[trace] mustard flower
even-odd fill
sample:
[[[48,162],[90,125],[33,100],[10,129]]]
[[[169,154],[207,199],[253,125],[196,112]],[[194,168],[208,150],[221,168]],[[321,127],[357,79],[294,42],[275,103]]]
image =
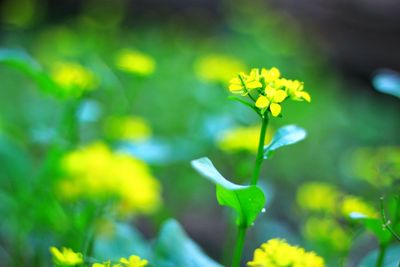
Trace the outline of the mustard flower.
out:
[[[297,192],[297,202],[300,207],[305,210],[309,211],[329,213],[331,214],[335,212],[339,207],[339,201],[341,197],[341,192],[334,186],[328,183],[320,182],[310,182],[304,184],[300,186]]]
[[[155,70],[156,64],[154,59],[148,55],[138,51],[129,49],[121,50],[116,56],[115,61],[117,68],[123,71],[131,73],[142,76],[147,76],[152,74]]]
[[[80,97],[84,92],[91,91],[95,90],[98,83],[98,79],[95,74],[78,63],[74,62],[57,62],[52,66],[51,77],[56,83],[59,87],[57,91],[53,92],[56,94],[63,97]]]
[[[372,206],[358,197],[350,195],[344,197],[341,203],[341,210],[343,215],[347,217],[354,215],[362,216],[372,218],[376,218],[378,213],[377,212]]]
[[[254,252],[253,260],[246,264],[250,267],[325,267],[324,261],[322,258],[313,252],[307,252],[302,248],[295,246],[289,245],[285,240],[279,239],[271,239],[266,243],[262,244],[260,248],[257,248]]]
[[[250,90],[262,88],[262,84],[260,81],[260,77],[259,70],[257,69],[252,69],[249,75],[247,75],[243,72],[239,73],[238,77],[233,78],[230,82],[229,89],[232,93],[236,94],[240,94],[244,96],[248,94]]]
[[[129,259],[123,258],[120,259],[120,263],[121,263],[123,267],[143,267],[147,265],[148,263],[148,261],[140,258],[139,256],[133,255],[128,258]]]
[[[249,96],[254,103],[254,106],[260,110],[260,114],[262,115],[267,111],[271,112],[271,115],[275,117],[280,115],[282,111],[282,103],[288,98],[297,101],[305,100],[308,102],[312,101],[310,95],[304,91],[304,85],[302,82],[295,80],[290,80],[281,77],[281,72],[276,68],[274,67],[270,69],[261,68],[261,70],[256,68],[252,69],[249,75],[242,72],[238,73],[238,77],[233,78],[230,82],[229,89],[232,93],[244,96]]]
[[[57,185],[58,193],[67,200],[84,199],[106,200],[111,199],[115,200],[115,206],[120,215],[127,215],[135,213],[139,213],[146,214],[154,212],[161,203],[160,190],[160,184],[152,175],[147,165],[142,161],[124,153],[118,153],[111,151],[107,145],[101,142],[97,142],[67,153],[61,160],[61,168],[64,173],[64,176]]]
[[[72,249],[63,247],[61,251],[58,248],[54,247],[50,247],[50,251],[53,256],[53,261],[55,265],[60,266],[73,266],[84,263],[83,262],[83,257],[81,253],[74,252]]]

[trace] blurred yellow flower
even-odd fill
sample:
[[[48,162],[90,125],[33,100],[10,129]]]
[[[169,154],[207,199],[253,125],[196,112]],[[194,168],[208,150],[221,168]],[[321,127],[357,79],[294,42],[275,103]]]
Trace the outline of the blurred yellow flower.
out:
[[[218,137],[217,144],[220,149],[229,152],[246,151],[252,153],[257,153],[258,144],[259,140],[260,130],[261,127],[258,124],[253,126],[245,127],[239,127],[227,130],[221,133]],[[269,143],[272,138],[273,133],[271,132],[273,131],[271,127],[268,127],[265,139],[265,143]]]
[[[212,54],[214,55],[208,55],[200,59],[195,63],[194,68],[196,74],[199,79],[210,82],[216,82],[227,83],[231,78],[233,76],[241,70],[245,68],[245,65],[240,61],[232,57],[224,55]]]
[[[63,97],[77,97],[81,96],[85,92],[94,90],[98,84],[98,80],[94,73],[77,63],[73,62],[56,62],[52,67],[51,76],[58,86],[61,91],[53,92]]]
[[[120,70],[142,76],[148,76],[155,72],[156,64],[154,59],[148,55],[141,52],[134,50],[126,49],[121,51],[116,55],[115,62],[116,65]]]
[[[300,207],[305,210],[317,212],[333,213],[339,208],[338,204],[341,194],[337,188],[330,184],[321,182],[309,182],[301,185],[297,192],[297,202]]]
[[[271,115],[275,117],[281,114],[282,109],[281,104],[285,99],[289,98],[298,101],[306,100],[308,102],[312,101],[309,94],[303,90],[304,86],[302,82],[295,80],[289,80],[281,77],[281,72],[276,68],[274,67],[270,69],[261,68],[261,70],[257,68],[252,69],[249,75],[242,72],[239,73],[237,77],[231,79],[229,89],[232,93],[244,96],[248,95],[255,103],[255,107],[261,110],[261,114],[264,114],[268,109],[271,113]]]
[[[148,263],[148,261],[140,258],[139,256],[133,255],[128,258],[130,259],[122,258],[120,259],[120,263],[122,263],[122,266],[127,267],[143,267],[147,265]]]
[[[266,243],[262,244],[260,248],[257,248],[254,252],[253,260],[247,263],[248,266],[253,267],[317,267],[321,267],[325,266],[322,258],[313,252],[307,252],[302,248],[295,246],[289,245],[285,240],[277,239],[271,239]]]
[[[134,213],[150,213],[156,210],[160,204],[160,183],[152,176],[148,167],[144,162],[126,154],[112,152],[105,143],[98,142],[76,150],[65,155],[61,162],[61,166],[66,176],[58,183],[59,194],[67,199],[86,198],[91,199],[112,200],[117,201],[116,207],[121,215],[128,215]]]
[[[111,262],[109,261],[102,263],[94,263],[93,262],[92,267],[111,267]],[[115,265],[113,265],[113,267],[118,267]]]
[[[370,218],[373,218],[377,217],[377,211],[370,205],[358,197],[349,195],[344,197],[341,203],[341,210],[343,215],[347,217],[352,216],[350,215],[363,216]]]
[[[53,261],[56,266],[73,266],[84,263],[83,262],[83,257],[81,253],[77,253],[72,250],[73,249],[63,247],[61,251],[58,248],[54,247],[50,247],[50,251],[53,256]]]
[[[306,220],[302,230],[303,234],[307,240],[324,247],[329,246],[329,248],[338,251],[347,251],[350,246],[351,242],[351,235],[344,230],[340,224],[331,218],[323,218],[311,217]]]
[[[113,139],[125,140],[132,141],[142,141],[147,139],[152,135],[152,131],[149,125],[146,120],[140,117],[132,116],[113,116],[108,118],[107,117],[104,128],[107,136]]]

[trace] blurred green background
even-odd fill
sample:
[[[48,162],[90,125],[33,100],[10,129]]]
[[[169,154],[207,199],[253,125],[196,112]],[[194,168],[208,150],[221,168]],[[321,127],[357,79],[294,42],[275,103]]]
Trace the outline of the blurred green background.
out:
[[[228,141],[234,144],[220,145],[227,133],[238,127],[251,127],[259,123],[258,118],[251,110],[228,98],[227,82],[240,71],[248,72],[252,67],[278,67],[285,77],[304,81],[306,90],[312,95],[312,104],[290,103],[283,107],[283,118],[271,119],[271,134],[281,125],[296,124],[308,130],[307,140],[284,149],[264,165],[262,179],[268,198],[266,213],[258,219],[246,243],[245,260],[249,260],[255,248],[272,237],[281,237],[315,251],[325,257],[329,266],[357,266],[362,258],[377,246],[376,240],[358,226],[330,213],[315,213],[303,205],[297,192],[311,182],[323,182],[333,187],[343,196],[356,196],[374,209],[379,210],[379,197],[397,191],[400,167],[400,100],[373,90],[373,76],[378,69],[389,68],[399,71],[398,27],[393,11],[400,6],[389,1],[379,9],[388,16],[375,22],[376,28],[370,26],[368,11],[377,9],[368,1],[360,1],[351,7],[355,12],[353,18],[348,10],[342,11],[340,2],[328,1],[328,8],[341,14],[331,14],[316,1],[283,2],[253,1],[77,1],[1,0],[0,103],[0,266],[50,266],[51,260],[48,250],[51,245],[71,247],[79,251],[92,239],[88,236],[111,232],[116,222],[121,222],[139,230],[146,240],[154,238],[164,220],[175,217],[192,238],[213,258],[225,264],[230,258],[229,254],[233,228],[230,216],[216,203],[214,188],[191,169],[190,160],[207,155],[226,176],[239,183],[245,182],[251,174],[255,153],[241,148],[258,136],[250,134]],[[118,201],[112,192],[85,194],[86,187],[72,199],[61,195],[58,183],[67,176],[81,175],[65,169],[64,159],[75,151],[95,143],[109,147],[102,152],[109,156],[111,150],[127,153],[144,164],[158,185],[154,187],[154,208],[131,207],[122,215],[108,207]],[[307,196],[318,202],[318,192],[311,190]],[[379,42],[368,43],[369,38],[381,38]],[[97,163],[82,168],[98,168]],[[83,157],[76,160],[78,164],[88,159]],[[85,183],[71,186],[91,187]]]

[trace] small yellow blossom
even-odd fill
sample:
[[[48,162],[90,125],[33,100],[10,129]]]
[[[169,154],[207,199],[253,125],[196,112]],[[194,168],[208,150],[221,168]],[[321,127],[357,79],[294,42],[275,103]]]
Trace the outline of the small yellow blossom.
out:
[[[215,82],[228,83],[232,76],[233,76],[241,70],[245,68],[244,64],[238,60],[234,58],[228,56],[215,54],[216,55],[209,55],[204,57],[200,59],[196,62],[194,67],[196,75],[202,80],[210,82]]]
[[[343,215],[347,217],[354,215],[364,216],[370,218],[375,218],[377,217],[377,213],[372,206],[371,206],[358,197],[349,195],[344,197],[341,203],[341,210]]]
[[[253,105],[259,109],[262,116],[266,111],[270,111],[272,116],[276,117],[280,115],[282,111],[281,103],[285,101],[288,98],[298,101],[306,100],[308,102],[312,101],[309,94],[303,90],[304,86],[302,82],[295,80],[289,80],[281,77],[281,72],[276,68],[274,67],[270,69],[261,68],[261,70],[257,68],[252,69],[249,75],[242,72],[230,81],[229,90],[235,94],[240,94],[243,96],[249,96],[251,100],[255,102]]]
[[[94,263],[93,262],[92,267],[111,267],[111,262],[109,261],[102,263]],[[115,267],[115,265],[112,266]]]
[[[116,57],[115,62],[116,65],[120,70],[142,76],[146,76],[150,75],[155,71],[156,65],[155,60],[148,55],[138,51],[126,49],[119,52]]]
[[[260,126],[255,124],[254,126],[244,127],[239,127],[231,129],[224,131],[218,136],[217,144],[219,148],[225,151],[230,152],[243,151],[247,151],[251,153],[257,153],[258,143],[259,142]],[[269,143],[272,138],[273,133],[272,132],[272,127],[268,127],[265,139],[265,143]]]
[[[247,75],[243,72],[239,73],[238,77],[236,77],[230,80],[229,90],[233,93],[236,94],[246,95],[248,94],[250,90],[261,88],[263,86],[261,82],[260,81],[260,77],[259,70],[255,68],[256,69],[252,69],[249,75]]]
[[[275,90],[277,89],[271,87],[267,87],[265,90],[265,95],[260,95],[255,104],[256,106],[257,107],[261,109],[265,109],[269,107],[269,109],[271,112],[272,116],[276,117],[280,114],[282,109],[280,103],[284,101],[287,96],[286,92],[282,90]]]
[[[153,212],[161,204],[160,193],[160,184],[151,174],[147,165],[142,161],[124,153],[116,153],[112,151],[103,143],[98,142],[76,150],[69,153],[64,156],[61,162],[61,167],[64,173],[64,177],[59,182],[57,187],[61,196],[67,199],[75,199],[79,198],[108,200],[109,199],[116,201],[116,209],[122,215],[128,215],[134,213],[142,213],[147,214]]]
[[[73,62],[58,62],[53,65],[51,75],[52,79],[57,83],[61,91],[53,92],[63,97],[79,97],[85,92],[94,90],[98,84],[98,80],[94,73],[77,63]]]
[[[51,246],[50,251],[53,256],[53,261],[55,265],[60,266],[73,266],[84,263],[83,262],[83,257],[81,253],[77,253],[72,250],[73,249],[63,247],[61,251],[57,248],[56,247],[52,247]]]
[[[286,90],[287,94],[294,100],[300,101],[302,100],[306,100],[307,102],[311,102],[311,97],[308,93],[304,91],[304,83],[301,82],[297,80],[288,80],[283,78],[275,81],[276,87],[279,88]]]
[[[254,251],[254,255],[253,260],[246,264],[250,267],[316,267],[325,267],[324,261],[322,258],[313,252],[307,252],[302,248],[295,246],[289,245],[285,240],[277,239],[271,239],[266,243],[262,244],[260,248],[258,248]]]
[[[149,125],[146,120],[140,117],[132,116],[114,116],[106,119],[105,125],[104,129],[108,137],[114,139],[134,141],[142,141],[147,139],[152,135],[152,131]]]
[[[340,192],[337,188],[330,184],[321,182],[311,182],[301,185],[297,192],[297,202],[301,208],[305,210],[317,212],[323,212],[333,214],[339,208],[338,203],[341,196]]]
[[[121,262],[124,267],[143,267],[147,265],[148,263],[148,261],[140,258],[139,256],[133,255],[128,258],[130,259],[122,258],[120,260],[120,264]]]

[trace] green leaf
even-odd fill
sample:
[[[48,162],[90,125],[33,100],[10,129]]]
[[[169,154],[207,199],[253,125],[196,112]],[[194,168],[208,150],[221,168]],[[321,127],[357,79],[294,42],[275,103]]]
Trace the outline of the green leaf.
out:
[[[42,90],[46,92],[54,91],[54,87],[58,87],[55,83],[47,74],[42,68],[41,65],[26,53],[24,51],[12,49],[0,49],[0,63],[18,70],[25,74],[33,80],[38,86]]]
[[[164,223],[157,239],[154,244],[154,258],[152,264],[153,266],[162,267],[202,267],[206,266],[209,267],[221,267],[223,266],[216,262],[206,255],[196,243],[189,238],[179,223],[172,219]]]
[[[304,139],[305,139],[306,135],[307,135],[306,131],[302,128],[295,125],[288,125],[282,127],[278,129],[270,143],[264,147],[264,158],[267,159],[271,157],[276,149],[289,145],[294,144]]]
[[[245,186],[241,185],[237,185],[227,180],[221,175],[208,158],[204,157],[191,162],[192,166],[204,177],[216,184],[216,195],[219,204],[231,207],[238,213],[237,225],[244,227],[250,227],[264,207],[266,200],[264,193],[260,187],[253,185],[249,185]]]
[[[399,267],[400,265],[400,246],[398,245],[394,245],[389,247],[388,247],[385,254],[385,258],[382,267]],[[358,267],[375,267],[376,265],[378,254],[378,250],[375,250],[371,252],[365,257],[364,257]]]

